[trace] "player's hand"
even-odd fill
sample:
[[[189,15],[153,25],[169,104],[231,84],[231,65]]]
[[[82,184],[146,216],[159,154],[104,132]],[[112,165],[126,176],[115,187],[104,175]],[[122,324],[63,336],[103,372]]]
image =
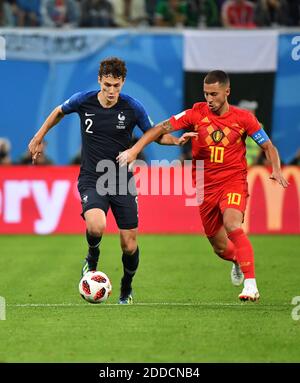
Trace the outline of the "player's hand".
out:
[[[28,149],[31,154],[32,158],[32,163],[34,164],[36,161],[38,156],[42,153],[43,149],[43,144],[41,140],[36,137],[33,137],[28,146]]]
[[[178,140],[178,145],[181,146],[186,144],[191,138],[195,138],[198,137],[198,133],[196,132],[187,132],[183,134]]]
[[[281,172],[272,172],[271,176],[269,178],[279,183],[279,184],[285,188],[289,185],[289,183],[283,176]]]
[[[128,163],[129,164],[133,162],[136,158],[137,157],[137,153],[131,148],[131,149],[126,150],[120,153],[116,158],[117,162],[121,165],[119,166],[124,166]]]

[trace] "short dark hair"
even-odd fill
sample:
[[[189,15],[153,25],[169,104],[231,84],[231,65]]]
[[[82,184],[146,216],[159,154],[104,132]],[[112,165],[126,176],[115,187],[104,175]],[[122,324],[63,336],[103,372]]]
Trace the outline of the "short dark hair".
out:
[[[228,75],[226,72],[219,70],[213,70],[208,73],[204,79],[204,83],[209,84],[213,84],[217,82],[224,85],[228,85],[230,84],[230,80]]]
[[[100,62],[100,65],[98,74],[101,79],[103,77],[101,76],[106,76],[110,75],[115,78],[119,78],[122,77],[123,81],[126,77],[127,71],[126,65],[124,61],[116,57],[110,57]]]

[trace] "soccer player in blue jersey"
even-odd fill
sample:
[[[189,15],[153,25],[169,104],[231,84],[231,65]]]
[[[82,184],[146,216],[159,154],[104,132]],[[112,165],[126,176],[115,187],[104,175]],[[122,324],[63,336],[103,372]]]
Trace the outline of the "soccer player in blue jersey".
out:
[[[81,123],[82,153],[82,159],[78,183],[78,189],[81,196],[82,214],[86,224],[86,237],[88,244],[88,251],[82,271],[82,275],[91,270],[96,270],[100,252],[99,246],[106,226],[106,219],[107,211],[111,208],[120,232],[120,239],[124,274],[121,281],[119,304],[132,304],[132,280],[137,270],[139,262],[139,248],[137,242],[138,212],[136,193],[128,190],[124,195],[124,185],[116,159],[119,153],[129,148],[133,129],[137,125],[144,132],[151,128],[152,124],[149,117],[141,103],[135,99],[121,92],[127,73],[125,62],[117,58],[109,58],[101,61],[98,76],[99,90],[77,93],[72,96],[61,105],[55,108],[29,143],[29,148],[34,162],[42,151],[43,139],[47,132],[61,120],[66,115],[72,113],[78,113]],[[177,138],[169,134],[161,136],[156,142],[167,145],[183,145],[189,138]],[[114,179],[106,179],[112,186],[108,192],[104,182],[97,182],[108,171],[104,169],[108,162],[115,165]],[[126,182],[134,176],[127,166],[126,171]]]

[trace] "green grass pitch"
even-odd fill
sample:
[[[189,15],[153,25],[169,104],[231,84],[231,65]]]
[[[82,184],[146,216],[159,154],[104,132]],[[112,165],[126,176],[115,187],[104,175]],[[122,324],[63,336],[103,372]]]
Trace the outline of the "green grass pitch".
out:
[[[291,304],[293,297],[300,296],[300,236],[251,236],[256,256],[256,273],[261,299],[259,303],[240,303],[237,298],[242,288],[232,287],[230,280],[231,264],[220,259],[213,253],[206,239],[200,236],[168,236],[140,235],[139,242],[141,252],[140,267],[134,282],[135,306],[117,306],[122,268],[118,237],[111,235],[103,236],[100,269],[110,276],[113,286],[113,293],[106,304],[92,305],[84,301],[78,293],[79,274],[86,249],[85,236],[1,236],[0,279],[0,295],[6,299],[6,320],[0,320],[0,362],[219,362],[300,362],[300,320],[292,320],[292,310],[296,308]]]

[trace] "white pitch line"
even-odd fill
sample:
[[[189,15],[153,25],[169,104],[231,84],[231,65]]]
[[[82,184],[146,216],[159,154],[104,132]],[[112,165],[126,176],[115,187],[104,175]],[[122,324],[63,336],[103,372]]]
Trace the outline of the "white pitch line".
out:
[[[31,304],[27,303],[28,304],[9,304],[6,306],[17,307],[69,307],[78,306],[82,307],[101,306],[101,307],[108,306],[121,306],[117,303],[95,304],[91,304],[87,305],[86,303],[79,304],[73,303],[69,303],[47,304],[43,304],[39,303],[35,304]],[[217,304],[211,303],[204,304],[192,303],[166,303],[164,302],[160,303],[156,302],[158,303],[135,303],[134,302],[134,306],[140,305],[138,306],[203,306],[208,305],[212,306],[213,305],[230,306],[231,305],[235,306],[239,304],[237,304],[215,303]],[[133,305],[129,305],[129,306],[133,306]]]
[[[207,307],[211,306],[238,307],[245,307],[246,304],[248,308],[249,307],[257,307],[257,302],[225,303],[218,302],[214,303],[213,302],[201,303],[190,303],[184,302],[186,303],[174,302],[154,302],[144,303],[140,303],[135,303],[131,306],[190,306]],[[120,304],[116,303],[96,304],[87,304],[88,302],[79,304],[73,303],[59,303],[47,304],[39,303],[33,304],[35,303],[15,304],[7,304],[8,307],[92,307],[90,306],[112,307],[116,306],[120,307]],[[274,308],[278,307],[287,306],[287,304],[275,305],[277,304],[262,304],[261,306],[262,308],[269,307],[274,307]]]

